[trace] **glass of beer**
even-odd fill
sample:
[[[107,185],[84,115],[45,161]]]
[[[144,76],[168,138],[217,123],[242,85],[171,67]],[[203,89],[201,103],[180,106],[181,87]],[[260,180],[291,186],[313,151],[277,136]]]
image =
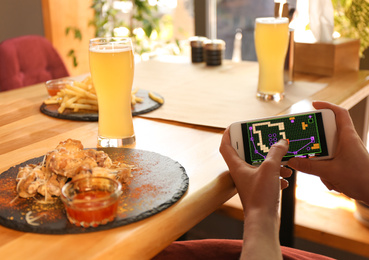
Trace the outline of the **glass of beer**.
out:
[[[89,47],[90,70],[93,83],[97,94],[98,106],[98,147],[126,147],[135,145],[135,137],[132,118],[131,105],[131,93],[134,74],[134,60],[133,47],[131,39],[126,37],[109,37],[105,38],[95,38],[90,40]]]
[[[259,67],[259,72],[257,94],[258,97],[264,100],[269,100],[280,101],[284,96],[284,66],[289,40],[289,22],[288,18],[283,18],[265,17],[263,18],[256,18],[255,23],[255,46]]]

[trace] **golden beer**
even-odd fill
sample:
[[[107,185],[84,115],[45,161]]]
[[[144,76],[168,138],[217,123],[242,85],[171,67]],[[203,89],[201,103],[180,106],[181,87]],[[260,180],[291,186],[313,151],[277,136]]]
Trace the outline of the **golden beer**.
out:
[[[257,96],[260,98],[267,100],[273,100],[278,101],[282,99],[284,95],[284,64],[289,42],[289,22],[288,18],[281,18],[268,17],[264,18],[256,18],[255,25],[255,46],[259,67],[259,72]]]
[[[99,38],[90,40],[90,70],[93,83],[96,90],[99,110],[98,131],[98,146],[103,147],[120,147],[135,144],[135,139],[131,108],[131,94],[134,72],[134,57],[130,38],[118,38]]]

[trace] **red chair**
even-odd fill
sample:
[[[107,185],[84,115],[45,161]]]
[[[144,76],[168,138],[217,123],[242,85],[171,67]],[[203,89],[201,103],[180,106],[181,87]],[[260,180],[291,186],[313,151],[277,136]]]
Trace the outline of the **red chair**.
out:
[[[5,40],[0,43],[0,91],[2,91],[19,88],[25,86],[47,81],[47,80],[69,76],[69,74],[64,64],[56,50],[48,40],[42,36],[32,35],[28,35]]]

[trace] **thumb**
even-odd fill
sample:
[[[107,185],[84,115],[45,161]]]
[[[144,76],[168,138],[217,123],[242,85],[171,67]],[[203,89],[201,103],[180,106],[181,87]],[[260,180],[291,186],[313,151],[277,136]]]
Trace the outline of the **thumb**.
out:
[[[321,171],[321,169],[326,169],[324,165],[327,162],[323,161],[316,161],[308,159],[298,158],[291,158],[288,162],[288,166],[298,171],[322,177],[323,174],[324,176],[324,171]]]

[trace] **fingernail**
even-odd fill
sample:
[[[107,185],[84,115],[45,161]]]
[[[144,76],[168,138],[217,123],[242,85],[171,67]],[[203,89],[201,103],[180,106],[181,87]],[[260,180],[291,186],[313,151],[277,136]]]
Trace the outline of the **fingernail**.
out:
[[[288,140],[284,139],[280,139],[278,142],[286,144],[289,144]]]

